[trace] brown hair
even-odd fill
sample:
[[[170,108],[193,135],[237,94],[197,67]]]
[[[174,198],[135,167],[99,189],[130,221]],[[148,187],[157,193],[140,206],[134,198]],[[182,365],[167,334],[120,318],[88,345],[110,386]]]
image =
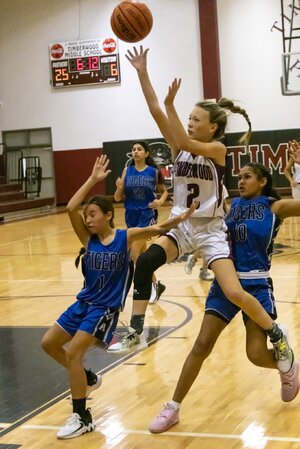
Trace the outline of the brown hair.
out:
[[[244,117],[248,124],[248,131],[240,138],[239,143],[243,144],[248,145],[250,140],[252,131],[252,127],[251,122],[245,110],[234,104],[232,100],[222,97],[217,103],[212,101],[206,101],[197,103],[195,106],[203,109],[209,112],[210,122],[215,123],[219,126],[218,127],[214,135],[214,139],[218,140],[223,138],[225,134],[225,130],[227,123],[227,115],[225,109],[227,109],[231,112],[240,114]]]

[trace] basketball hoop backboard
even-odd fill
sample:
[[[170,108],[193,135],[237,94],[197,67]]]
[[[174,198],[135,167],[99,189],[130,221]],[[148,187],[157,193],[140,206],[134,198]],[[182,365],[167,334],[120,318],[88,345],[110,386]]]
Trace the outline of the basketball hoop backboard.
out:
[[[300,52],[293,52],[289,53],[282,53],[282,68],[281,87],[283,95],[300,95]]]

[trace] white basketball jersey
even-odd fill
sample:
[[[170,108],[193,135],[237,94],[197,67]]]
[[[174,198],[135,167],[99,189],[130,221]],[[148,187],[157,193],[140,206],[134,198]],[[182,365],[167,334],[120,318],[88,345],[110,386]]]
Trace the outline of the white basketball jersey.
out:
[[[193,217],[224,217],[223,202],[223,179],[225,171],[225,167],[214,164],[212,160],[201,156],[197,156],[185,151],[180,151],[174,163],[173,171],[174,197],[174,204],[172,210],[172,214],[177,215],[187,209],[191,205],[193,201],[199,201],[201,206],[193,213]]]

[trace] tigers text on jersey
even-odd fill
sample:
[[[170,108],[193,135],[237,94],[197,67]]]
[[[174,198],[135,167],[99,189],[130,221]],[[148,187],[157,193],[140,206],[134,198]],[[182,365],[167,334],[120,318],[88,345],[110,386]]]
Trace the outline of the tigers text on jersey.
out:
[[[223,186],[222,182],[225,171],[225,167],[214,164],[212,160],[199,155],[197,156],[185,151],[180,151],[174,163],[173,171],[174,197],[174,205],[172,209],[172,214],[178,215],[191,206],[194,201],[199,201],[201,206],[193,213],[193,217],[224,217],[223,202]]]
[[[92,304],[117,309],[122,308],[131,284],[133,272],[133,265],[130,253],[127,248],[127,230],[117,230],[114,239],[109,245],[103,245],[99,240],[98,235],[92,234],[88,243],[87,251],[83,258],[84,270],[85,276],[83,288],[77,295],[77,299]]]
[[[124,184],[124,189],[125,201],[124,205],[126,210],[142,210],[149,209],[149,203],[153,201],[156,197],[156,190],[158,175],[157,169],[151,166],[147,166],[144,170],[140,172],[136,169],[134,165],[129,165],[126,169],[125,179]]]
[[[271,208],[274,199],[262,195],[258,197],[250,199],[242,198],[237,198],[232,201],[231,208],[225,219],[232,245],[232,253],[235,267],[238,272],[266,272],[270,269],[273,247],[273,243],[282,222],[272,211]]]

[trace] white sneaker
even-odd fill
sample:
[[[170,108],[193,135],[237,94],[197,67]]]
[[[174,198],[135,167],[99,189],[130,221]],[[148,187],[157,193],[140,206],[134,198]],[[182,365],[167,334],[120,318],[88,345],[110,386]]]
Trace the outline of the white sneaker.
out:
[[[87,385],[86,393],[86,397],[88,398],[92,392],[100,387],[102,383],[102,376],[99,374],[94,373],[97,377],[96,382],[92,385]],[[72,395],[69,399],[69,403],[72,405],[73,404],[72,397]]]
[[[185,266],[185,272],[190,275],[192,272],[194,265],[195,267],[196,261],[193,255],[194,254],[192,254],[188,256],[187,259]]]
[[[153,304],[157,302],[160,298],[163,292],[165,291],[166,287],[166,286],[159,281],[158,280],[156,284],[152,284],[154,287],[155,294],[153,297],[153,289],[151,295],[149,302],[149,304]]]
[[[93,421],[89,408],[86,412],[86,418],[82,418],[78,413],[73,413],[67,420],[65,426],[60,429],[57,434],[57,439],[68,439],[77,437],[83,434],[91,431],[95,429],[95,424]]]
[[[127,332],[121,340],[121,341],[112,345],[108,347],[107,352],[112,353],[118,354],[127,353],[131,351],[136,351],[144,349],[148,347],[144,333],[138,334],[133,328],[129,327]]]
[[[213,281],[214,279],[214,274],[209,270],[206,268],[201,268],[200,270],[199,277],[201,280],[208,281]]]
[[[89,397],[89,396],[92,392],[93,391],[97,389],[101,386],[102,382],[102,376],[99,374],[97,374],[95,373],[97,377],[97,378],[96,382],[92,385],[88,385],[87,388],[86,392],[86,396]]]
[[[149,303],[152,304],[155,302],[156,294],[156,287],[155,283],[152,282],[151,297],[150,295]]]

